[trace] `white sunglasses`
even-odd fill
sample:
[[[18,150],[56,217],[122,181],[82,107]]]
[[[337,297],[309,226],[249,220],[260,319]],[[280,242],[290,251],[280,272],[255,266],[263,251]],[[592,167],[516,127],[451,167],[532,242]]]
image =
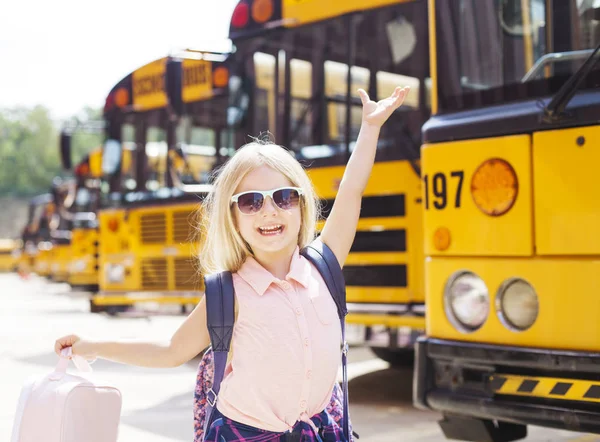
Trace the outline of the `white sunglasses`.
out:
[[[282,210],[289,210],[299,205],[300,196],[304,194],[302,188],[292,187],[283,187],[267,191],[247,191],[232,196],[231,203],[237,203],[238,208],[242,214],[251,215],[258,213],[262,209],[265,200],[267,196],[271,198],[277,207]]]

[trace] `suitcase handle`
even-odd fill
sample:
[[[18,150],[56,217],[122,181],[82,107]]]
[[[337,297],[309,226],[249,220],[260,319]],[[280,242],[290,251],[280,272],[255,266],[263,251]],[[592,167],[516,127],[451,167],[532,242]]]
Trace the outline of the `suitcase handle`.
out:
[[[55,369],[55,373],[60,375],[56,377],[51,377],[51,379],[60,379],[66,372],[69,364],[69,360],[72,360],[76,368],[81,372],[91,372],[93,371],[90,365],[86,359],[81,356],[72,354],[72,347],[66,347],[61,350],[61,355]]]

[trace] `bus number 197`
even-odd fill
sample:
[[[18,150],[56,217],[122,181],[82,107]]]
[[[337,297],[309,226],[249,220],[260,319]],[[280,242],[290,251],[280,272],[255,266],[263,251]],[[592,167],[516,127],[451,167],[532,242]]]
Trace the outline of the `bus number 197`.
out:
[[[430,186],[431,188],[433,208],[434,207],[439,210],[446,209],[448,202],[448,181],[450,180],[457,181],[456,191],[454,201],[454,208],[460,208],[461,204],[461,193],[464,175],[464,171],[451,171],[448,179],[446,174],[439,172],[434,174],[431,180],[428,174],[424,175],[425,209],[429,211],[430,201]]]

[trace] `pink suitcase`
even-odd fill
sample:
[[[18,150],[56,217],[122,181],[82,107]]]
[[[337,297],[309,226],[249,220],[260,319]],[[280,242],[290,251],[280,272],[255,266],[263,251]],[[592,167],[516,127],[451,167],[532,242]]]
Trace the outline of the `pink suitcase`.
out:
[[[69,374],[66,370],[69,363],[70,348],[64,349],[55,371],[45,376],[33,378],[26,383],[22,389],[17,408],[11,442],[117,442],[122,402],[120,391],[114,387],[98,384],[84,377]],[[91,366],[82,358],[76,355],[72,359],[78,369],[83,372],[91,372]]]

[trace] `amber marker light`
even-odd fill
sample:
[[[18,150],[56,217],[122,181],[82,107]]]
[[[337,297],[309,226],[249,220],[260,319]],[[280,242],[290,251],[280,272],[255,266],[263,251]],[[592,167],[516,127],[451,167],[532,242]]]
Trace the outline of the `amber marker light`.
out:
[[[274,9],[273,6],[273,0],[255,0],[252,6],[252,17],[256,23],[263,23],[267,21],[272,17]]]
[[[113,232],[117,232],[117,231],[119,227],[119,220],[116,218],[111,218],[110,220],[109,218],[108,225],[109,229]]]
[[[440,227],[434,232],[433,241],[435,249],[439,251],[444,251],[448,249],[451,241],[451,237],[449,229],[444,227]]]
[[[229,78],[229,73],[227,68],[223,67],[219,67],[214,70],[213,75],[213,83],[215,87],[220,88],[227,86]]]
[[[513,168],[507,161],[497,158],[493,158],[487,160],[480,165],[473,175],[471,182],[471,192],[474,203],[485,214],[491,216],[500,216],[508,212],[515,203],[518,191],[518,178]]]
[[[123,88],[120,88],[116,91],[114,100],[117,107],[121,108],[125,106],[129,103],[129,93],[127,89]]]

